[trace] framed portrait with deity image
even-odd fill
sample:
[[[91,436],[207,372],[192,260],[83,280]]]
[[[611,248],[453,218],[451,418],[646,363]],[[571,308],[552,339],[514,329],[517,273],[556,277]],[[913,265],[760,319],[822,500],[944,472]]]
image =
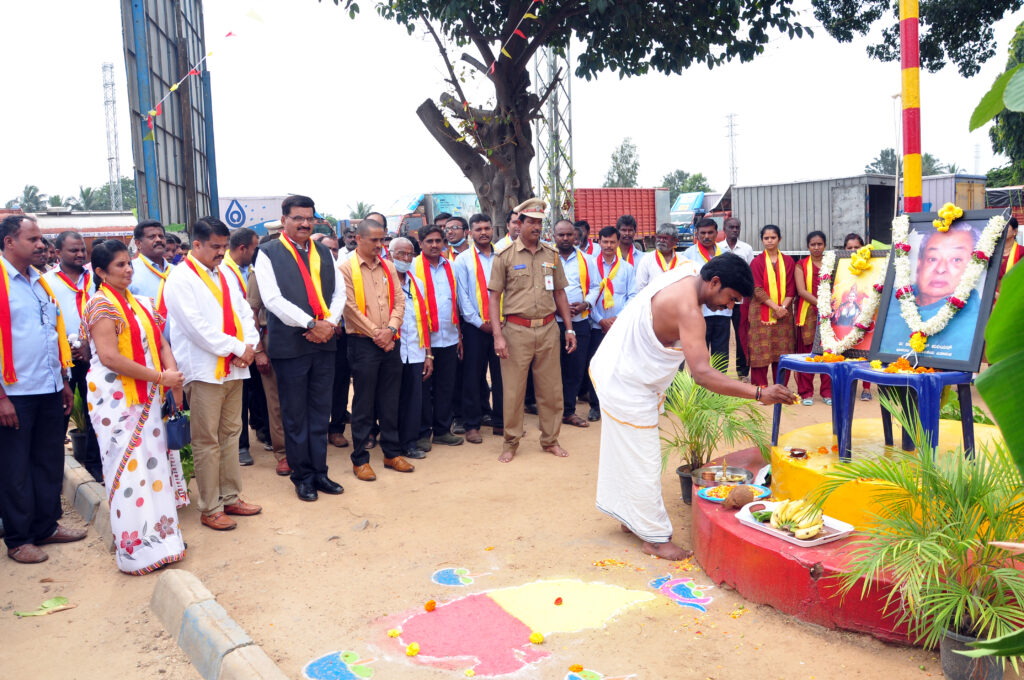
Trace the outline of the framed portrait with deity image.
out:
[[[818,307],[819,319],[813,350],[814,354],[830,353],[842,355],[848,358],[867,358],[874,338],[875,322],[884,283],[889,251],[863,248],[857,251],[827,251],[823,257],[818,292]]]
[[[947,203],[939,213],[918,213],[900,216],[893,221],[893,253],[886,276],[871,356],[887,362],[906,356],[927,368],[975,372],[979,370],[984,348],[984,333],[993,303],[1008,211],[990,210],[963,211]]]

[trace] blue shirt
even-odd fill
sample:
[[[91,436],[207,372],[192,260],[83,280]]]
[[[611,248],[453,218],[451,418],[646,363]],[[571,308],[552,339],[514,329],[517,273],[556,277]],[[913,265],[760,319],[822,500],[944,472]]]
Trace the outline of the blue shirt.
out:
[[[16,382],[4,385],[4,391],[11,396],[22,396],[57,393],[63,389],[64,373],[60,362],[56,323],[60,308],[48,295],[40,282],[41,275],[30,266],[28,279],[4,258],[0,258],[7,272],[9,285],[8,297],[12,322],[11,343]]]
[[[416,321],[416,315],[414,299],[411,289],[412,276],[408,275],[403,276],[399,274],[402,279],[402,287],[405,297],[405,305],[399,340],[401,360],[405,364],[424,363],[427,349],[420,347],[420,341]],[[424,294],[421,288],[420,295]]]
[[[600,292],[596,297],[591,314],[592,327],[599,328],[599,322],[603,319],[619,316],[626,304],[637,294],[636,285],[635,268],[620,256],[619,260],[620,264],[617,273],[611,281],[613,290],[613,306],[607,309],[603,307],[604,291]],[[595,266],[598,286],[602,280],[599,269]],[[608,273],[613,265],[604,262],[605,272]]]
[[[80,336],[81,317],[77,302],[77,294],[57,275],[61,271],[59,267],[41,276],[51,288],[64,316],[65,328],[68,337],[75,336]],[[85,282],[85,272],[83,271],[74,283],[80,290]],[[86,291],[87,296],[91,297],[97,291],[94,289]],[[90,288],[92,288],[92,279],[90,274]]]
[[[475,244],[455,258],[453,269],[457,284],[457,293],[459,310],[462,320],[479,328],[484,324],[478,307],[475,256],[476,248]],[[495,251],[492,246],[490,254],[480,253],[480,261],[486,282],[489,282]],[[480,293],[484,305],[488,304],[489,295],[486,285]]]
[[[684,251],[683,256],[697,264],[698,270],[706,263],[696,244]],[[702,305],[702,312],[704,317],[717,316],[732,317],[732,310],[728,308],[720,311],[712,311],[706,305]],[[722,254],[722,249],[716,243],[715,254],[717,255]]]
[[[564,290],[569,304],[586,301],[590,303],[592,307],[596,304],[597,294],[601,279],[597,266],[594,260],[584,253],[577,247],[568,257],[563,257],[559,254],[562,260],[562,265],[568,284]],[[579,258],[582,257],[589,276],[589,287],[584,291],[581,284]],[[580,321],[584,318],[582,314],[572,316],[572,322]],[[558,315],[559,322],[565,323]]]
[[[145,266],[143,260],[147,261],[157,269],[167,274],[173,266],[161,262],[159,266],[140,253],[132,262],[133,270],[132,284],[128,287],[134,296],[150,297],[156,306],[158,299],[158,295],[162,279]]]
[[[453,299],[448,277],[448,269],[451,265],[446,258],[440,257],[437,265],[431,265],[428,259],[421,255],[425,267],[429,267],[430,273],[434,287],[434,292],[438,313],[438,330],[431,333],[431,347],[438,348],[449,347],[458,344],[460,335],[457,325],[453,323],[453,311],[458,301]],[[426,300],[428,292],[425,282],[417,277],[417,281]],[[415,275],[416,264],[414,259],[413,267],[409,273]]]

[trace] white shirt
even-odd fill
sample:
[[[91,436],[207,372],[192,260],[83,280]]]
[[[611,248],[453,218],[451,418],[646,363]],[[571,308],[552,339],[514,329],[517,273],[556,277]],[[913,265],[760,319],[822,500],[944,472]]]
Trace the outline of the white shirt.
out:
[[[718,244],[722,252],[731,252],[743,258],[747,262],[748,266],[756,256],[751,246],[743,241],[737,240],[736,245],[733,249],[729,247],[726,239]]]
[[[457,320],[458,301],[454,298],[447,272],[451,271],[453,280],[455,276],[451,263],[443,256],[438,259],[437,265],[432,265],[426,257],[421,254],[425,267],[429,268],[438,314],[438,330],[431,333],[431,347],[440,348],[455,346],[460,342],[460,330],[457,322],[453,322],[453,315]],[[417,277],[417,281],[423,295],[427,298],[428,292],[426,282]],[[409,271],[409,275],[415,276],[416,266],[416,260],[413,260],[413,266]],[[458,291],[458,287],[456,283],[456,296]]]
[[[220,287],[219,270],[223,273],[233,308],[242,325],[243,337],[241,341],[223,331],[223,310],[205,283],[186,263],[170,271],[164,291],[164,297],[169,319],[171,347],[180,371],[184,372],[186,384],[195,381],[217,384],[249,377],[249,370],[232,366],[226,378],[215,378],[215,370],[219,358],[231,355],[241,356],[248,345],[256,346],[259,340],[251,308],[244,297],[231,271],[222,265],[218,269],[210,270],[199,264],[211,278],[215,286]]]
[[[565,290],[568,303],[570,304],[586,301],[593,307],[597,300],[597,293],[601,279],[595,261],[586,255],[582,255],[589,277],[589,286],[587,290],[583,290],[580,278],[579,258],[582,251],[576,247],[567,258],[559,254],[568,284]],[[572,316],[573,323],[583,320],[583,313]],[[557,321],[564,323],[563,319],[556,314]]]
[[[652,281],[657,276],[663,272],[658,260],[657,253],[657,249],[642,258],[636,265],[636,285],[638,291],[642,289]],[[684,253],[674,251],[675,263],[669,270],[678,267],[685,258]],[[671,264],[672,257],[667,259],[666,264]]]
[[[270,258],[264,254],[256,258],[253,270],[265,308],[286,325],[305,329],[313,317],[281,294]],[[333,260],[321,257],[321,266],[335,267],[335,287],[329,303],[329,321],[336,324],[340,323],[346,300],[346,288],[344,281]],[[323,291],[326,300],[328,291]],[[297,249],[301,250],[296,243]]]
[[[683,253],[686,258],[694,262],[697,266],[698,270],[703,267],[706,262],[703,256],[699,250],[696,243]],[[717,316],[732,317],[732,310],[728,308],[720,311],[712,311],[706,305],[702,305],[702,312],[704,317]],[[716,255],[720,254],[725,251],[721,247],[724,243],[716,244]]]
[[[402,364],[411,364],[424,363],[427,349],[420,346],[420,340],[416,320],[416,314],[414,298],[411,287],[413,277],[410,273],[406,275],[398,274],[402,280],[402,289],[405,296],[405,305],[403,318],[400,330],[399,346]],[[419,294],[423,295],[422,288]]]

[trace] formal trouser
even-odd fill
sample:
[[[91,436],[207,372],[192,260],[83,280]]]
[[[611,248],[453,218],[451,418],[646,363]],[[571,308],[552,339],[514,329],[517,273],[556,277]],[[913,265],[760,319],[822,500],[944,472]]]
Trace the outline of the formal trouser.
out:
[[[348,410],[349,388],[352,376],[347,350],[348,334],[345,333],[337,337],[337,347],[333,385],[329,433],[344,433],[345,425],[350,419],[350,414]]]
[[[458,358],[458,348],[456,344],[448,347],[433,347],[434,365],[432,376],[423,384],[422,418],[420,428],[421,438],[429,438],[432,432],[436,437],[450,433],[453,417],[453,406]]]
[[[420,436],[420,426],[422,419],[423,375],[424,363],[402,363],[402,370],[398,411],[398,433],[400,445],[403,451],[415,448],[416,442]]]
[[[744,344],[741,340],[740,334],[741,322],[744,316],[741,304],[733,307],[733,313],[731,317],[731,323],[735,336],[735,358],[737,373],[738,376],[743,377],[749,375],[749,367],[744,349]]]
[[[705,338],[713,366],[715,366],[715,356],[719,357],[722,363],[721,370],[725,372],[728,366],[731,317],[713,315],[704,317],[706,328]]]
[[[250,446],[249,438],[250,412],[249,406],[251,398],[251,385],[254,382],[248,368],[242,369],[233,366],[232,371],[242,370],[247,376],[242,380],[238,382],[242,382],[242,390],[240,410],[241,425],[238,440],[238,448],[248,450]]]
[[[565,325],[559,322],[560,346],[560,361],[562,376],[563,408],[563,418],[575,414],[578,393],[588,366],[588,356],[591,334],[591,322],[587,319],[572,322],[572,327],[576,334],[577,344],[576,350],[570,354],[565,349]]]
[[[242,403],[243,385],[241,380],[229,380],[221,384],[192,381],[184,386],[191,406],[190,421],[193,454],[198,493],[197,508],[203,514],[212,514],[223,511],[224,506],[236,503],[241,489],[241,473],[238,457],[239,435],[242,425]]]
[[[402,365],[399,347],[397,341],[391,351],[386,352],[377,346],[371,338],[360,336],[350,335],[347,345],[353,390],[351,428],[353,443],[352,461],[355,466],[369,463],[368,443],[375,424],[379,422],[380,430],[379,442],[385,458],[392,458],[402,454],[398,431],[399,392],[402,378]]]
[[[554,322],[541,327],[529,328],[506,322],[503,326],[503,332],[508,348],[508,358],[500,360],[502,377],[504,422],[504,450],[515,452],[524,433],[524,403],[527,375],[532,367],[533,372],[541,434],[540,442],[542,447],[557,445],[561,425],[562,393],[558,328]]]
[[[589,368],[590,362],[603,341],[604,333],[600,328],[592,326],[588,351],[587,367]],[[592,384],[589,396],[589,402],[591,409],[595,409],[600,410],[600,402],[596,391]]]
[[[480,429],[483,414],[489,401],[494,400],[492,427],[503,427],[502,402],[502,386],[500,362],[493,348],[493,336],[468,323],[462,323],[464,357],[462,363],[463,369],[464,385],[470,388],[456,393],[461,399],[461,411],[466,430]],[[490,371],[491,385],[488,392],[482,397],[479,390],[472,387],[485,383],[488,367]]]
[[[806,399],[812,398],[814,390],[813,386],[815,374],[807,373],[796,373],[796,380],[798,392],[801,398]],[[825,374],[818,374],[820,379],[819,389],[821,397],[826,398],[832,398],[831,378]],[[797,353],[810,353],[813,349],[813,343],[808,344],[803,342],[802,328],[797,328],[797,332],[796,347]]]
[[[258,432],[266,433],[269,426],[266,398],[263,382],[257,369],[251,365],[250,372],[252,380],[248,381],[249,395],[247,400],[248,408],[248,422],[249,428]]]
[[[92,423],[87,411],[88,391],[87,375],[90,361],[77,361],[72,367],[70,385],[73,395],[77,391],[82,401],[86,423],[86,445],[84,453],[78,460],[94,478],[98,482],[103,483],[102,461],[97,439]],[[66,430],[71,416],[65,416],[65,430]]]
[[[465,421],[465,414],[462,409],[463,403],[463,399],[459,396],[464,394],[464,386],[474,384],[465,381],[465,371],[464,366],[465,350],[463,347],[463,359],[458,359],[456,354],[456,362],[454,370],[454,376],[452,396],[452,406],[451,408],[453,420]]]
[[[0,517],[3,521],[6,545],[10,549],[47,538],[56,531],[62,512],[60,497],[62,489],[64,458],[63,446],[65,431],[54,425],[64,420],[63,395],[58,393],[7,397],[14,408],[18,418],[18,429],[0,426],[0,458],[2,465],[0,476]]]
[[[294,484],[311,483],[316,475],[327,474],[327,436],[331,402],[326,396],[331,394],[335,361],[334,350],[316,350],[311,353],[292,358],[276,358],[271,360],[277,379],[278,394],[285,434],[285,447],[288,464],[292,471],[290,478]]]
[[[273,369],[273,362],[268,373],[260,375],[266,402],[267,422],[271,444],[276,462],[286,459],[286,446],[276,374]]]

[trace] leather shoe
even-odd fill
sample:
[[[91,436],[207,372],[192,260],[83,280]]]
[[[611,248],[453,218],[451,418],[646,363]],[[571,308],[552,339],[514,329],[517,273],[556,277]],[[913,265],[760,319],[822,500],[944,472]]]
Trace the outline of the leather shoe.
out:
[[[318,494],[312,483],[306,482],[298,482],[295,486],[296,493],[299,499],[303,501],[312,502],[318,500]]]
[[[349,446],[349,442],[341,432],[333,432],[335,433],[330,433],[328,438],[330,444],[336,447],[343,448]]]
[[[425,452],[417,448],[409,448],[404,451],[402,455],[406,458],[419,459],[425,459],[427,456]]]
[[[335,495],[342,494],[344,490],[341,485],[328,478],[326,474],[315,475],[313,485],[317,490],[328,494]]]
[[[276,473],[280,476],[287,476],[291,474],[291,469],[286,458],[282,458],[277,464],[276,469]]]
[[[387,468],[400,472],[407,472],[412,473],[416,468],[401,456],[397,456],[393,458],[385,458],[384,465]]]
[[[466,430],[464,423],[458,420],[454,420],[450,430],[453,434],[460,435],[465,434]]]
[[[376,476],[369,464],[365,462],[365,464],[353,466],[353,471],[358,480],[365,481],[376,481]]]
[[[248,448],[239,448],[239,466],[252,466],[254,462],[253,458]]]
[[[237,499],[236,503],[224,506],[224,513],[228,515],[249,516],[255,515],[260,513],[262,509],[260,505],[250,504],[240,499]]]
[[[212,514],[202,514],[200,519],[202,524],[219,531],[230,530],[236,528],[237,524],[222,512],[217,512]]]
[[[64,526],[58,525],[58,527],[52,535],[42,540],[35,542],[35,545],[42,545],[60,543],[68,543],[84,539],[88,532],[84,529],[72,529]]]
[[[375,436],[371,435],[369,438],[366,446],[367,450],[371,450],[377,446],[377,439]]]
[[[481,419],[481,426],[492,426],[494,421],[493,417],[489,414],[484,414]]]
[[[476,444],[482,443],[482,437],[478,429],[473,428],[466,431],[465,436],[466,441]]]
[[[42,562],[48,560],[48,555],[42,550],[36,546],[31,544],[24,544],[8,550],[8,557],[17,562],[25,564],[33,564]]]
[[[492,433],[496,436],[503,436],[504,434],[504,428],[501,426],[495,426],[497,427],[493,427]]]
[[[536,415],[538,414],[537,405],[535,404],[526,404],[523,411],[527,414],[531,414]]]
[[[415,445],[417,449],[426,452],[430,452],[432,449],[432,444],[429,436],[417,440]]]
[[[587,420],[591,422],[595,422],[600,421],[601,417],[600,412],[597,408],[591,407],[588,416]]]
[[[463,444],[464,438],[448,433],[441,435],[435,435],[432,440],[436,443],[443,444],[451,446],[455,446]]]

